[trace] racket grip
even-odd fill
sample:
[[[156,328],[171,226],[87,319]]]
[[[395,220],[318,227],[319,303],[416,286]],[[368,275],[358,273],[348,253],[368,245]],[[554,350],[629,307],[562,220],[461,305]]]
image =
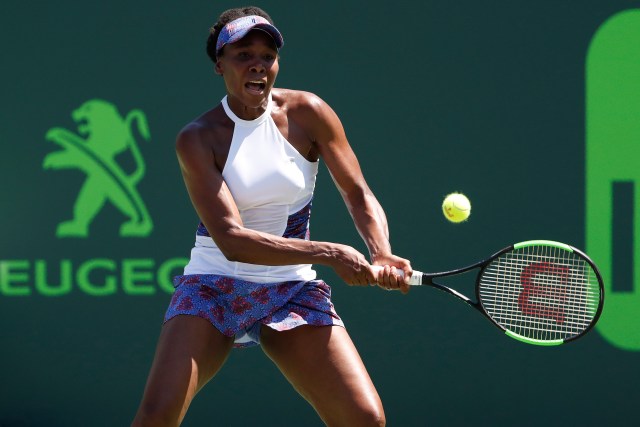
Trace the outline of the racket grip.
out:
[[[414,269],[410,280],[409,285],[414,286],[418,286],[422,285],[422,277],[423,273]],[[372,268],[375,274],[379,274],[384,268],[383,266],[373,265]],[[404,277],[404,271],[401,269],[396,267],[396,271],[399,276]]]

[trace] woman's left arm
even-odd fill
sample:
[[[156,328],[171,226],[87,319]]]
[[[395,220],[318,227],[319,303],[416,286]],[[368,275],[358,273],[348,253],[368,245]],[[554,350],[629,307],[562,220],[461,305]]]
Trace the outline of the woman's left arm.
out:
[[[343,126],[337,115],[328,104],[313,94],[305,93],[308,106],[303,109],[309,121],[305,121],[311,139],[320,156],[327,165],[333,180],[342,196],[357,229],[368,248],[372,264],[386,266],[379,278],[379,284],[387,289],[400,287],[403,292],[408,292],[409,286],[394,271],[393,267],[403,270],[405,277],[410,277],[412,270],[409,260],[393,255],[389,241],[389,231],[386,216],[382,207],[367,184],[356,156],[348,142]]]

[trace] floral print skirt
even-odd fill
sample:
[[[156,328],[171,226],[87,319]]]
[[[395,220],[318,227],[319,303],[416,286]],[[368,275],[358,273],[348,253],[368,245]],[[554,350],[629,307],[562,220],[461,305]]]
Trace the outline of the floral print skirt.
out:
[[[209,321],[223,334],[231,337],[235,336],[234,347],[247,347],[259,344],[261,324],[279,331],[289,330],[301,325],[331,325],[344,326],[331,301],[331,287],[321,280],[303,281],[289,281],[273,283],[258,283],[236,279],[232,277],[208,274],[180,275],[174,278],[175,291],[164,319],[165,323],[178,315],[191,315],[201,317]]]

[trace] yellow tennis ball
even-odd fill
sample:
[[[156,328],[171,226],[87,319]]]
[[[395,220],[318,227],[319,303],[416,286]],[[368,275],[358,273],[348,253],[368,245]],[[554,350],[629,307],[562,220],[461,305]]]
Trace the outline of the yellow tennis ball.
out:
[[[471,205],[469,199],[464,194],[458,193],[452,193],[447,195],[442,204],[442,208],[445,218],[451,222],[458,223],[467,220],[471,212]]]

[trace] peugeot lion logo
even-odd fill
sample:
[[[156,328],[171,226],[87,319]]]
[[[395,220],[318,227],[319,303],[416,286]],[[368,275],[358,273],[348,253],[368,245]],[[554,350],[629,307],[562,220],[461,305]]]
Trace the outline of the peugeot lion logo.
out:
[[[45,156],[43,163],[43,169],[78,169],[86,174],[86,179],[80,190],[74,205],[72,219],[58,223],[56,237],[71,237],[84,238],[88,237],[90,224],[108,200],[129,219],[120,226],[119,235],[123,237],[144,237],[149,235],[153,229],[153,223],[144,203],[135,187],[145,175],[145,164],[132,131],[134,123],[138,132],[147,142],[151,139],[146,117],[141,110],[131,110],[124,119],[113,104],[97,98],[86,102],[72,113],[72,118],[77,124],[77,133],[60,127],[51,128],[46,134],[46,139],[63,148]],[[116,161],[116,155],[129,151],[135,163],[135,170],[128,176]]]

